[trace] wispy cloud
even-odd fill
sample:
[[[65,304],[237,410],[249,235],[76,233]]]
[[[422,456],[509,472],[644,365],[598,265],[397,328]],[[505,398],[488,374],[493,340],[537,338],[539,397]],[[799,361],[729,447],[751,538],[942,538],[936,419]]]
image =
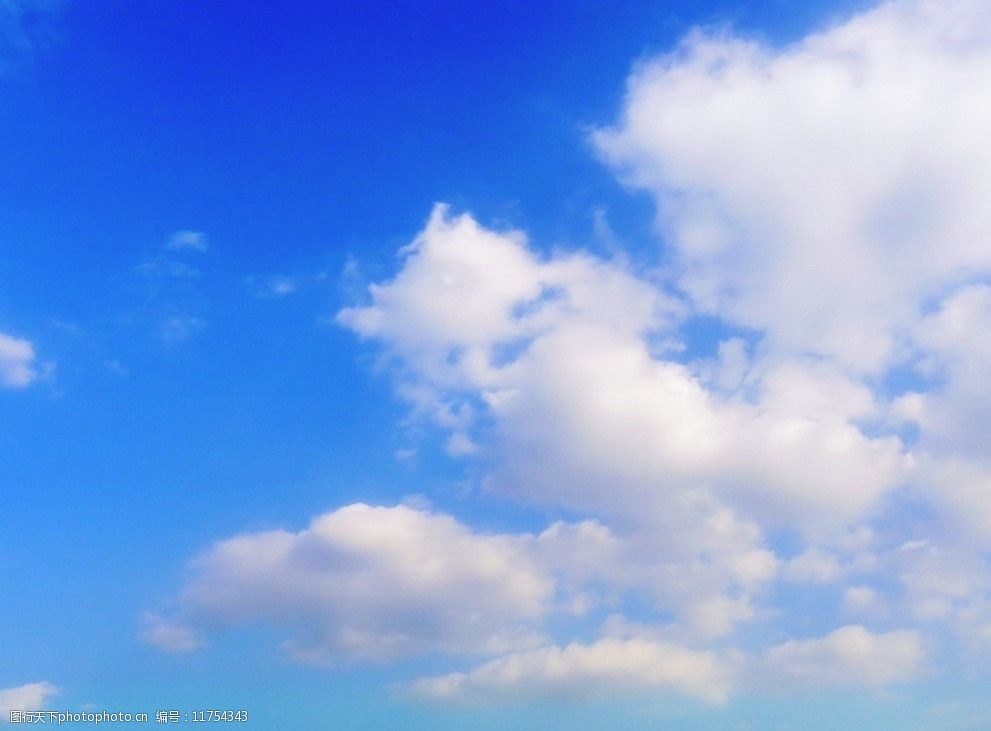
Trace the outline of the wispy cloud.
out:
[[[181,654],[189,653],[203,648],[206,644],[191,627],[180,622],[168,620],[154,613],[146,612],[142,618],[142,624],[141,639],[150,644],[168,653]]]
[[[466,673],[456,673],[417,681],[410,687],[416,695],[435,701],[477,704],[498,704],[554,698],[584,701],[608,696],[665,692],[688,695],[713,703],[726,702],[735,679],[733,666],[712,652],[698,651],[655,640],[627,639],[603,639],[591,644],[572,643],[563,648],[547,647],[501,657]]]
[[[203,319],[198,317],[185,315],[170,316],[161,324],[160,331],[161,340],[170,345],[185,341],[207,326],[207,322]]]
[[[299,283],[295,278],[284,276],[276,276],[268,280],[268,291],[275,296],[285,296],[293,293],[297,291],[299,287]]]
[[[62,0],[0,0],[0,74],[10,70],[22,64],[31,62],[38,51],[51,43],[55,35],[55,23],[65,4]]]
[[[856,624],[839,628],[823,637],[786,641],[757,656],[737,650],[698,650],[653,637],[606,637],[589,644],[574,642],[564,647],[551,646],[505,655],[469,671],[421,679],[410,685],[413,694],[439,703],[502,704],[553,698],[582,702],[601,697],[666,693],[690,696],[712,704],[725,704],[732,696],[746,692],[771,693],[783,690],[818,691],[830,688],[874,688],[907,683],[924,671],[927,652],[920,634],[908,631],[873,633]]]
[[[205,252],[208,248],[208,238],[206,233],[200,231],[188,230],[179,230],[170,235],[166,243],[166,247],[169,251],[176,252]]]
[[[248,277],[246,281],[250,289],[258,296],[264,298],[283,298],[299,293],[327,281],[328,276],[326,271],[321,270],[316,272],[299,272],[291,274],[256,275]]]

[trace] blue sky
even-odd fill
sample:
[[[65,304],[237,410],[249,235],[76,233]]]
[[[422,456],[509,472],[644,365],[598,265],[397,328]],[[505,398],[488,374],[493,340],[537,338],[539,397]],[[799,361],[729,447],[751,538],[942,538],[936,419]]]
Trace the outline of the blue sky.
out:
[[[250,728],[981,729],[991,643],[991,418],[991,353],[990,102],[991,18],[980,2],[383,3],[99,3],[0,1],[0,571],[0,710],[250,710]]]

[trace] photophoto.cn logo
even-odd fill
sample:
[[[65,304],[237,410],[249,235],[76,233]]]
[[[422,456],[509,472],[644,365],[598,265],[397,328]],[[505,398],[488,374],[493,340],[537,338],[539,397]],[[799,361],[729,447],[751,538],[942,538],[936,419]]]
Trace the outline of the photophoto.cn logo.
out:
[[[10,723],[19,723],[23,722],[24,718],[24,712],[20,710],[10,710]]]

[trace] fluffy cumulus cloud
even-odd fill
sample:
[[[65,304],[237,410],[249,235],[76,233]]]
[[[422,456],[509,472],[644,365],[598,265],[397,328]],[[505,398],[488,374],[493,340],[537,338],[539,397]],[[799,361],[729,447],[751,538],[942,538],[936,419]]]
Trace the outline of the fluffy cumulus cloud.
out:
[[[649,190],[657,199],[659,224],[673,253],[679,284],[699,309],[766,332],[770,345],[785,352],[808,351],[836,357],[849,367],[874,372],[892,361],[927,301],[991,268],[991,217],[984,202],[991,194],[991,145],[985,132],[991,122],[991,103],[983,80],[991,73],[991,7],[979,0],[890,2],[780,51],[740,38],[696,33],[676,53],[641,64],[632,76],[620,124],[596,136],[601,152],[629,184]]]
[[[415,683],[419,696],[471,702],[599,692],[674,692],[712,701],[770,686],[881,686],[919,678],[954,635],[991,637],[991,591],[984,551],[991,543],[991,392],[989,388],[991,321],[991,137],[991,6],[976,0],[889,2],[782,49],[726,34],[693,33],[672,53],[636,66],[618,123],[594,135],[602,156],[628,184],[654,196],[665,272],[657,278],[625,256],[605,260],[577,250],[538,254],[521,231],[495,230],[440,204],[403,254],[396,276],[371,286],[363,303],[340,310],[336,321],[374,346],[417,422],[433,425],[450,458],[469,462],[485,490],[567,519],[532,534],[481,534],[451,517],[407,507],[350,506],[317,518],[305,531],[246,534],[219,543],[197,560],[175,617],[148,620],[150,641],[187,647],[212,626],[262,621],[284,627],[299,660],[375,659],[425,652],[485,655],[481,665]],[[760,643],[794,625],[788,596],[818,595],[820,635]],[[698,316],[715,317],[731,334],[705,354],[686,350],[686,326]],[[601,624],[601,637],[588,639],[605,616],[630,611],[637,617]],[[584,621],[581,642],[560,628]]]
[[[47,702],[58,692],[56,687],[48,682],[37,682],[15,687],[0,689],[0,725],[10,720],[10,714],[11,710],[30,711],[43,710]]]
[[[0,333],[0,386],[11,388],[20,388],[28,385],[37,378],[38,373],[35,367],[35,355],[34,348],[31,342]]]
[[[493,653],[531,646],[540,639],[535,629],[551,602],[552,584],[525,553],[525,536],[476,534],[449,517],[401,506],[388,508],[354,504],[316,518],[307,529],[297,532],[279,530],[241,535],[218,543],[194,562],[195,577],[183,592],[179,615],[169,619],[149,615],[146,639],[170,650],[193,650],[199,643],[195,628],[264,622],[283,627],[289,635],[285,649],[297,660],[319,664],[352,659],[379,660],[430,652]]]
[[[754,614],[751,595],[777,572],[777,560],[767,549],[762,525],[794,527],[816,535],[864,517],[905,472],[909,460],[896,437],[867,435],[855,422],[879,411],[873,393],[834,366],[799,357],[752,366],[748,381],[726,389],[711,383],[720,363],[683,364],[664,351],[666,341],[676,341],[684,307],[655,285],[619,264],[572,253],[541,259],[531,252],[522,233],[488,231],[467,215],[451,216],[439,206],[421,235],[406,249],[403,269],[394,280],[372,287],[372,304],[342,311],[338,319],[362,335],[382,342],[399,365],[399,389],[419,414],[453,433],[483,443],[491,468],[489,489],[520,499],[576,509],[608,522],[614,541],[612,561],[597,564],[598,580],[640,591],[702,635],[721,636]]]
[[[798,358],[762,366],[750,388],[724,392],[709,387],[689,366],[656,355],[657,340],[676,338],[681,306],[671,297],[619,265],[573,253],[542,261],[529,251],[522,233],[486,231],[467,215],[452,218],[439,206],[419,238],[407,249],[404,269],[393,281],[372,287],[372,305],[342,311],[338,319],[364,336],[385,342],[410,379],[400,388],[421,412],[461,434],[476,425],[489,432],[492,450],[509,456],[492,477],[496,488],[630,522],[667,521],[681,525],[706,519],[700,491],[714,491],[746,516],[810,527],[857,518],[898,479],[905,466],[900,443],[889,437],[869,438],[851,423],[877,411],[872,394],[834,367]]]

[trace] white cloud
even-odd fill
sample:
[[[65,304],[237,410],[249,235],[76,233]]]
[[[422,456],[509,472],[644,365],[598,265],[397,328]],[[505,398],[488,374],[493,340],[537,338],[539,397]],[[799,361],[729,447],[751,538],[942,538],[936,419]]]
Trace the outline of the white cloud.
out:
[[[32,343],[26,340],[16,338],[0,333],[0,385],[10,388],[20,388],[28,385],[37,378],[38,373],[35,368],[35,353]]]
[[[459,457],[477,454],[480,448],[469,436],[461,432],[455,432],[447,440],[445,446],[445,450],[450,456]]]
[[[986,548],[991,546],[991,455],[986,448],[991,440],[991,352],[987,345],[991,338],[991,285],[976,284],[959,289],[946,297],[915,326],[911,341],[918,354],[917,369],[936,384],[927,389],[908,392],[893,402],[895,418],[914,425],[918,429],[919,479],[924,485],[926,498],[947,524],[946,535],[960,544],[976,543]]]
[[[180,654],[192,652],[205,646],[205,643],[194,629],[180,622],[168,620],[154,613],[146,612],[142,618],[143,629],[140,636],[144,641],[160,649],[170,653]]]
[[[811,548],[789,560],[783,567],[782,576],[786,580],[797,583],[825,584],[834,582],[841,578],[843,570],[837,557],[815,548]]]
[[[10,711],[14,710],[29,711],[45,710],[45,705],[59,690],[49,682],[39,682],[0,690],[0,724],[10,721]]]
[[[286,296],[294,293],[299,289],[299,284],[297,280],[291,277],[285,276],[274,276],[268,280],[268,292],[272,295],[278,297]]]
[[[599,697],[663,692],[683,694],[712,703],[724,703],[733,695],[745,691],[765,693],[787,688],[880,687],[909,682],[924,673],[928,651],[920,634],[902,630],[875,634],[858,625],[843,626],[823,637],[787,641],[759,654],[747,654],[737,650],[696,650],[664,638],[665,632],[612,617],[605,628],[613,635],[589,644],[574,642],[564,647],[551,646],[510,654],[494,659],[470,671],[420,679],[411,685],[415,695],[437,701],[474,704],[494,704],[536,700],[551,697],[585,700]]]
[[[737,418],[712,414],[718,410],[684,367],[651,360],[645,331],[667,324],[678,310],[668,296],[618,266],[580,255],[542,261],[528,250],[522,234],[488,232],[468,216],[452,218],[440,207],[406,254],[405,266],[393,282],[372,286],[373,306],[342,311],[338,319],[367,336],[381,338],[405,370],[400,390],[421,414],[452,431],[447,450],[454,455],[474,455],[480,448],[465,433],[475,423],[483,424],[498,464],[489,482],[492,488],[530,500],[567,505],[628,524],[617,538],[622,559],[611,558],[595,577],[620,589],[643,589],[706,634],[720,634],[751,613],[746,595],[724,596],[750,559],[767,564],[759,530],[706,496],[704,489],[724,449],[692,446],[709,431],[715,443],[733,432],[718,422]]]
[[[177,252],[184,251],[205,252],[208,247],[208,237],[204,232],[191,230],[179,230],[170,235],[166,243],[166,249]]]
[[[316,518],[307,529],[295,533],[281,530],[246,534],[220,542],[192,563],[195,576],[181,595],[181,616],[164,622],[156,617],[149,638],[157,644],[188,645],[195,627],[263,622],[283,628],[292,636],[285,647],[299,661],[321,663],[342,659],[383,659],[427,652],[492,654],[529,646],[539,639],[536,629],[550,606],[554,585],[526,555],[527,536],[475,534],[450,517],[401,506],[388,508],[354,504]]]
[[[920,471],[920,479],[925,481],[926,492],[929,502],[940,515],[944,525],[943,540],[961,547],[991,547],[991,463],[988,459],[971,460],[948,456],[942,459],[931,457],[922,462],[923,467]]]
[[[878,370],[890,361],[927,299],[991,266],[991,216],[985,203],[991,196],[991,104],[984,81],[991,73],[991,5],[973,0],[910,0],[888,3],[780,51],[732,36],[695,33],[673,54],[641,64],[632,75],[620,124],[595,136],[601,152],[631,185],[649,190],[657,200],[661,231],[676,254],[679,283],[699,309],[766,332],[771,346],[784,352],[813,352],[835,357],[854,369]]]
[[[967,548],[949,548],[937,546],[928,540],[904,543],[889,558],[890,569],[897,578],[903,590],[903,602],[908,613],[916,619],[925,621],[954,619],[974,601],[984,597],[991,588],[991,576],[982,557]]]
[[[734,668],[712,652],[694,650],[655,640],[606,638],[588,645],[575,643],[562,647],[546,647],[497,658],[467,673],[456,673],[417,681],[412,688],[417,695],[434,700],[474,703],[499,703],[555,697],[583,700],[616,694],[667,692],[692,696],[711,703],[721,703],[726,700],[733,683]]]
[[[401,393],[442,426],[463,430],[475,420],[488,420],[496,455],[503,455],[491,481],[492,488],[613,518],[642,521],[672,514],[691,490],[711,491],[746,516],[784,524],[841,523],[863,514],[903,474],[905,462],[896,438],[869,438],[852,423],[876,411],[871,393],[835,368],[797,358],[763,367],[749,386],[756,398],[710,393],[699,374],[652,351],[653,332],[675,333],[680,308],[666,293],[617,264],[574,253],[542,261],[528,250],[523,234],[486,231],[467,215],[451,218],[438,206],[425,229],[405,252],[404,267],[394,281],[371,286],[372,305],[342,310],[337,319],[363,336],[378,339],[402,365]]]
[[[921,636],[917,632],[901,630],[884,633],[872,633],[860,625],[849,625],[838,629],[821,638],[794,640],[772,647],[763,658],[763,667],[770,686],[795,684],[816,687],[834,687],[881,686],[914,680],[924,669],[927,652]]]
[[[372,304],[341,311],[339,321],[381,342],[398,366],[399,390],[418,414],[451,431],[447,451],[458,457],[483,453],[490,468],[487,488],[529,502],[566,507],[601,518],[615,542],[587,574],[618,592],[639,592],[699,636],[723,636],[757,615],[751,599],[776,574],[777,560],[764,546],[762,524],[816,532],[836,530],[868,513],[904,473],[907,462],[897,438],[867,436],[855,423],[878,412],[872,393],[835,366],[800,358],[748,365],[748,382],[728,394],[709,389],[705,374],[654,351],[655,332],[676,336],[680,308],[663,290],[617,263],[569,253],[542,260],[530,251],[522,234],[487,231],[466,215],[452,218],[441,207],[406,252],[403,268],[393,281],[371,286]]]
[[[842,609],[849,614],[874,617],[881,616],[887,613],[887,603],[877,590],[869,586],[859,585],[848,587],[844,590],[842,601]]]
[[[919,321],[913,332],[913,343],[922,353],[921,369],[940,383],[928,393],[909,393],[898,405],[902,406],[904,416],[920,427],[924,438],[923,446],[932,453],[988,461],[987,445],[991,439],[991,416],[987,407],[991,402],[991,349],[987,346],[991,338],[991,285],[980,284],[962,288],[941,301],[937,309]]]

